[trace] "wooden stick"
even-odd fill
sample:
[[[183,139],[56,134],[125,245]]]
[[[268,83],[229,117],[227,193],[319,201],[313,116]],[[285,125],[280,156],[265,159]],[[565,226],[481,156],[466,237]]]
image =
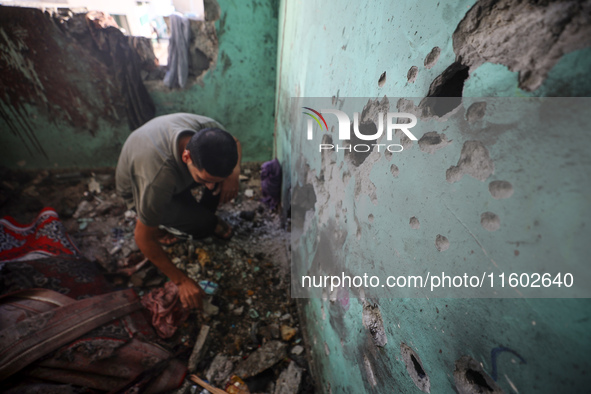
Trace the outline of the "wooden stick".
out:
[[[228,394],[226,391],[216,388],[210,385],[199,378],[198,376],[194,375],[190,375],[189,378],[194,382],[198,384],[209,391],[213,394]]]

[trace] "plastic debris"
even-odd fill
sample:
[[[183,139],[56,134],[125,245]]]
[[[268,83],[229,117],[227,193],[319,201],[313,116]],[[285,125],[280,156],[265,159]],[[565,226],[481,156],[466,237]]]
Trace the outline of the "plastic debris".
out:
[[[201,248],[197,248],[194,253],[197,255],[197,258],[200,264],[204,269],[206,265],[212,264],[211,263],[211,259],[208,253],[205,249]]]
[[[198,277],[201,270],[201,266],[198,264],[191,264],[186,267],[187,275],[192,279],[196,281],[198,280]]]
[[[199,282],[199,284],[207,295],[212,295],[216,293],[218,289],[218,285],[215,283],[210,281],[204,280],[203,280]]]
[[[252,198],[254,195],[254,191],[251,189],[246,189],[244,193],[245,197],[250,198]]]
[[[78,218],[79,226],[79,230],[81,231],[87,228],[88,224],[93,221],[95,220],[91,218],[80,218],[79,220]]]
[[[297,332],[297,330],[296,329],[286,325],[282,325],[281,328],[281,336],[284,341],[289,341],[294,337]]]
[[[297,345],[292,348],[291,353],[297,356],[298,355],[302,354],[304,350],[303,346],[299,345]]]
[[[101,187],[100,182],[99,184],[93,176],[89,181],[88,186],[89,191],[94,193],[99,194],[101,193]]]
[[[228,394],[250,394],[248,387],[244,381],[237,376],[233,374],[230,378],[230,379],[226,385],[225,389]]]
[[[216,306],[211,303],[211,300],[207,299],[202,300],[203,306],[203,314],[207,316],[213,316],[218,314],[219,312],[219,307]]]
[[[291,314],[285,314],[281,316],[280,320],[282,321],[286,321],[291,319],[292,318]]]
[[[254,319],[257,319],[259,317],[259,313],[254,309],[250,309],[249,312],[249,316]]]
[[[241,306],[241,307],[234,309],[233,312],[235,315],[242,315],[242,314],[244,310],[244,306]]]

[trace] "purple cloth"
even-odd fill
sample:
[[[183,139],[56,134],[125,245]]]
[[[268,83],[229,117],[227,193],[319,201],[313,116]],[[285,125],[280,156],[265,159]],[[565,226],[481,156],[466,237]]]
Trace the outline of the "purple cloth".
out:
[[[278,206],[280,202],[281,192],[282,173],[281,166],[278,160],[274,158],[274,160],[263,163],[261,169],[261,184],[263,201],[269,208],[273,209]]]

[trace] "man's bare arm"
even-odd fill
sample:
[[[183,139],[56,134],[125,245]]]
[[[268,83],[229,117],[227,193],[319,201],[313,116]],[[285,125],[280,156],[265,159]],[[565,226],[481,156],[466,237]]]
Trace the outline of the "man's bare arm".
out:
[[[145,256],[154,264],[172,281],[178,286],[180,299],[185,308],[202,308],[202,299],[204,292],[195,282],[188,277],[172,263],[168,256],[162,248],[158,241],[160,233],[157,227],[146,226],[138,219],[136,223],[135,234],[135,240],[137,245]]]

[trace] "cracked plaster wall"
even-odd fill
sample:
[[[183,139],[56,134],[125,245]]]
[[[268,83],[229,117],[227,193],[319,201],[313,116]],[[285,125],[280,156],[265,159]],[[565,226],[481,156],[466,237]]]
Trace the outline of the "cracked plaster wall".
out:
[[[407,155],[372,153],[359,160],[337,152],[318,153],[303,136],[307,120],[301,113],[305,100],[291,97],[325,97],[325,107],[353,111],[353,97],[374,97],[382,104],[386,95],[392,110],[417,106],[430,90],[431,84],[453,63],[464,48],[457,48],[454,33],[476,2],[406,2],[395,5],[383,0],[363,8],[349,1],[329,6],[310,1],[298,2],[282,1],[280,8],[278,68],[276,149],[285,171],[292,167],[292,182],[284,185],[284,202],[289,205],[292,188],[294,209],[305,212],[305,223],[293,223],[294,257],[305,262],[295,269],[295,275],[328,273],[334,260],[347,272],[387,258],[390,267],[409,261],[429,268],[456,262],[462,272],[474,261],[487,261],[525,271],[538,267],[541,260],[584,267],[591,251],[584,241],[586,221],[591,217],[588,201],[580,196],[589,195],[589,159],[579,142],[586,138],[584,122],[568,131],[571,139],[558,132],[540,136],[515,117],[520,111],[502,112],[483,105],[478,97],[590,96],[591,83],[585,71],[591,66],[591,53],[584,39],[572,53],[565,47],[552,66],[538,74],[543,80],[533,92],[524,91],[517,67],[484,62],[468,64],[468,77],[459,89],[466,99],[447,116],[447,123],[432,121],[418,132],[419,141],[402,141]],[[304,331],[310,344],[313,369],[322,393],[469,392],[475,385],[491,392],[584,392],[591,380],[583,371],[589,368],[590,302],[586,299],[472,299],[382,298],[342,289],[301,301],[306,319]],[[549,2],[533,2],[518,2],[521,7],[542,7]],[[329,143],[335,135],[316,136],[315,143]],[[415,98],[413,103],[398,102],[398,97]],[[488,16],[509,15],[493,10]],[[540,115],[539,121],[546,122],[552,117]],[[513,52],[516,63],[524,56]],[[528,36],[538,39],[530,26]]]

